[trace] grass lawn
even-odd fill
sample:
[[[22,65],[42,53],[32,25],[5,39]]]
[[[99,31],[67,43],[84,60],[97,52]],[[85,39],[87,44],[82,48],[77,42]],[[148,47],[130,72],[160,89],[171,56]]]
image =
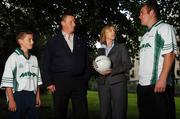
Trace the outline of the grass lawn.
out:
[[[100,119],[99,114],[99,104],[98,95],[96,91],[88,91],[88,98],[89,114],[89,119]],[[129,93],[128,96],[128,119],[138,119],[138,114],[137,105],[136,100],[137,102],[136,94]],[[43,97],[42,95],[43,105],[50,106],[51,106],[51,108],[49,109],[52,109],[52,104],[52,100],[50,95],[46,96],[44,95]],[[176,111],[177,119],[180,119],[180,97],[177,97],[175,98],[176,102]],[[43,119],[44,118],[48,116],[50,116],[50,114],[53,112],[49,112],[50,110],[47,108],[48,109],[43,109],[45,110],[49,110],[49,111],[47,111],[48,113],[48,115],[47,115],[46,111],[41,111],[44,113],[42,114],[41,113],[41,117],[43,115]],[[51,117],[47,118],[50,119],[50,118]]]
[[[52,103],[52,96],[49,94],[45,95],[43,95],[41,96],[42,100],[42,107],[38,109],[40,116],[41,119],[52,119],[53,112]],[[99,105],[98,96],[96,91],[88,91],[88,96],[89,112],[89,119],[100,119],[99,114]],[[138,114],[136,102],[136,94],[130,94],[132,93],[128,94],[128,119],[138,119]],[[176,97],[175,99],[176,101],[176,105],[177,119],[180,119],[180,97]],[[1,106],[0,109],[0,117],[1,119],[5,119],[5,115],[8,113],[6,111],[1,109]],[[0,104],[2,104],[2,100],[0,100]],[[70,108],[70,110],[69,113],[71,110]]]

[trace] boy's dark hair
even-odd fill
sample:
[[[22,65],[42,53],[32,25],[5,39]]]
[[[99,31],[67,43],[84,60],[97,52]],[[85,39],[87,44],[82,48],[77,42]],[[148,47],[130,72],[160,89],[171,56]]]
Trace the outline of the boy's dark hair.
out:
[[[16,47],[21,47],[18,41],[18,40],[23,38],[24,36],[28,34],[32,34],[33,36],[33,32],[28,30],[24,30],[16,32],[16,44],[17,42]]]
[[[18,31],[16,34],[16,41],[17,41],[22,38],[25,36],[23,35],[29,34],[33,34],[33,32],[29,30],[21,30],[23,31]]]
[[[19,38],[20,40],[23,36],[24,37],[25,34],[34,34],[33,31],[34,31],[32,27],[25,23],[20,23],[22,24],[15,24],[15,28],[16,42]]]
[[[159,19],[160,17],[159,7],[156,0],[149,0],[145,2],[141,5],[141,8],[145,6],[147,6],[148,10],[149,13],[151,10],[155,10],[154,11],[156,15],[156,18]]]

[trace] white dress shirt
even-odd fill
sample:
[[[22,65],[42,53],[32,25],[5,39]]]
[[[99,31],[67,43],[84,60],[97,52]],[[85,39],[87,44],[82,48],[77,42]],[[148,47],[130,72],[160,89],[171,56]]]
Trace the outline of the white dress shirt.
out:
[[[68,34],[63,31],[62,32],[62,33],[71,51],[72,53],[73,51],[73,44],[74,34]]]

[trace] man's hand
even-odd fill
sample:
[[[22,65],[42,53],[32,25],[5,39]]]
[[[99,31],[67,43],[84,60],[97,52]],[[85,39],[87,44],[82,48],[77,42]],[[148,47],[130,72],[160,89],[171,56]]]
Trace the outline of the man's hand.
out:
[[[51,85],[47,87],[48,91],[51,91],[49,92],[54,93],[56,91],[55,86],[56,85]]]
[[[154,92],[156,93],[160,93],[165,92],[166,88],[166,83],[167,85],[165,77],[161,76],[160,75],[160,79],[156,82]]]
[[[167,78],[173,64],[175,58],[175,54],[173,52],[163,55],[164,57],[163,67],[158,81],[156,83],[154,91],[156,93],[160,93],[165,91],[166,89],[167,82]]]

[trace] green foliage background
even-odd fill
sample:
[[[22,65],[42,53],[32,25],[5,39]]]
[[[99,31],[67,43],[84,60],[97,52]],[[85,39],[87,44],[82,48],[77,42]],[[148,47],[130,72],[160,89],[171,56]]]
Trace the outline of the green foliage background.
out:
[[[141,27],[138,17],[139,15],[139,8],[142,2],[146,0],[86,0],[2,0],[0,3],[0,73],[1,75],[6,60],[9,55],[13,52],[15,47],[16,47],[15,34],[17,31],[26,27],[34,31],[35,35],[35,43],[34,48],[32,52],[37,56],[40,63],[41,64],[43,52],[43,49],[47,41],[55,34],[59,31],[59,20],[61,16],[64,12],[71,12],[75,14],[77,20],[77,24],[76,31],[87,41],[89,48],[90,54],[90,58],[93,59],[95,55],[96,51],[94,46],[95,42],[99,39],[99,34],[102,27],[106,24],[115,24],[117,28],[117,41],[126,43],[129,50],[130,55],[133,59],[138,53],[138,48],[139,44],[138,37],[144,33],[145,28]],[[164,21],[174,25],[177,31],[178,35],[180,35],[180,19],[179,15],[180,11],[180,0],[157,0],[160,6],[160,10],[162,17]]]

